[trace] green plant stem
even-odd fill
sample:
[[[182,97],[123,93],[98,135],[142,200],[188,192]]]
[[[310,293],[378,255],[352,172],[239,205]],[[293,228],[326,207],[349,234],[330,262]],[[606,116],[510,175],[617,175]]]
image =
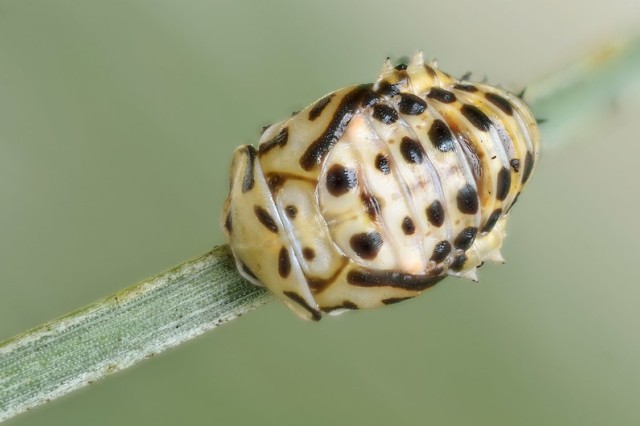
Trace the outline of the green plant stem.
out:
[[[0,422],[38,405],[63,395],[179,344],[238,317],[271,300],[272,296],[262,289],[246,283],[238,274],[228,246],[219,246],[206,254],[61,318],[17,336],[0,344]],[[608,104],[622,87],[640,76],[640,38],[624,43],[613,44],[530,86],[526,97],[538,117],[551,119],[544,127],[545,142],[562,140],[568,129],[591,118],[603,103]]]
[[[237,274],[234,260],[227,245],[217,247],[205,255],[188,261],[169,271],[148,279],[82,309],[4,342],[0,347],[0,421],[72,391],[168,349],[238,317],[271,300],[272,296],[265,290],[247,283]]]

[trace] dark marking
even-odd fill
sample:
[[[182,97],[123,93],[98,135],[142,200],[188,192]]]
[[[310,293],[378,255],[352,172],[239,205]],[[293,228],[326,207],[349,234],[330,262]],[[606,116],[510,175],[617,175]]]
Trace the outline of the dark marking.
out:
[[[486,233],[491,232],[495,225],[499,219],[502,213],[502,209],[498,208],[499,209],[494,210],[489,217],[486,222],[481,231],[482,233]]]
[[[520,163],[519,159],[511,159],[510,162],[510,164],[512,168],[516,173],[519,172],[520,167]]]
[[[458,84],[454,85],[454,87],[455,89],[464,91],[472,93],[477,92],[478,90],[476,87],[470,84]]]
[[[436,277],[428,275],[415,275],[392,271],[380,271],[352,270],[347,275],[347,280],[349,284],[361,287],[388,287],[399,288],[412,291],[422,291],[433,286],[445,277],[439,276]]]
[[[454,246],[459,249],[465,250],[465,251],[469,249],[473,243],[477,234],[478,229],[475,227],[467,227],[460,232],[454,241]]]
[[[400,86],[399,82],[394,84],[392,84],[387,81],[382,81],[379,85],[377,90],[375,91],[379,94],[389,96],[393,96],[397,95],[400,91]]]
[[[369,108],[378,103],[379,99],[380,99],[378,94],[371,90],[367,90],[362,96],[362,100],[361,105],[365,108]]]
[[[406,63],[400,63],[393,67],[397,70],[402,71],[406,70],[408,66],[407,65]]]
[[[310,261],[314,259],[316,255],[314,250],[312,248],[308,247],[304,247],[302,251],[303,256],[306,260]]]
[[[281,176],[280,174],[276,173],[270,173],[266,178],[267,185],[269,188],[271,192],[275,192],[282,187],[283,184],[286,179]]]
[[[403,220],[401,227],[405,235],[411,235],[415,233],[415,226],[413,221],[410,217],[406,216]]]
[[[387,298],[382,300],[381,302],[385,305],[390,305],[394,304],[407,300],[414,298],[412,297],[394,297],[390,298]]]
[[[327,278],[313,277],[307,276],[307,282],[309,286],[314,294],[318,294],[329,288],[329,286],[335,282],[335,281],[340,275],[344,269],[349,263],[349,260],[345,257],[341,257],[342,262],[340,266],[335,270],[331,276]]]
[[[525,94],[527,90],[527,87],[524,87],[516,96],[521,99],[524,99]]]
[[[242,188],[242,192],[245,193],[253,189],[255,183],[254,172],[254,164],[256,156],[256,149],[250,145],[245,145],[245,152],[247,155],[247,164],[244,177],[243,178]]]
[[[285,211],[287,216],[291,219],[295,219],[297,215],[298,211],[298,210],[295,206],[291,205],[287,206],[286,205]]]
[[[278,228],[273,218],[268,211],[261,207],[255,204],[254,208],[254,212],[260,223],[264,226],[270,231],[274,233],[278,233]]]
[[[421,144],[417,141],[407,136],[402,138],[400,146],[400,150],[406,162],[414,164],[421,164],[424,160],[425,152]]]
[[[373,232],[359,233],[352,236],[350,240],[350,245],[356,254],[361,258],[370,260],[376,257],[383,243],[382,237],[378,232],[374,231]]]
[[[278,268],[279,275],[283,278],[287,278],[291,271],[291,264],[288,252],[286,248],[282,247],[279,253]]]
[[[497,178],[497,182],[496,199],[501,201],[505,200],[509,192],[511,184],[511,177],[509,169],[503,167],[499,172]]]
[[[283,127],[273,139],[264,143],[259,146],[259,155],[261,156],[267,153],[276,147],[283,147],[287,144],[289,135],[288,131],[288,127]]]
[[[456,197],[458,209],[463,213],[468,214],[477,214],[479,206],[478,196],[476,191],[469,183],[459,190]]]
[[[457,272],[461,270],[464,266],[464,265],[467,260],[467,256],[463,253],[456,256],[453,260],[450,266],[450,269]]]
[[[461,107],[461,111],[464,116],[478,129],[482,131],[488,131],[493,124],[490,118],[478,108],[475,105],[466,104]]]
[[[454,93],[437,87],[432,87],[427,97],[433,99],[434,99],[442,103],[454,103],[457,99]]]
[[[301,306],[311,314],[314,321],[319,321],[322,316],[320,312],[312,307],[306,302],[304,298],[297,293],[292,291],[284,291],[283,294],[293,301]]]
[[[426,214],[429,222],[433,225],[440,228],[443,224],[445,219],[445,214],[442,205],[439,200],[434,200],[431,204],[426,210]]]
[[[256,275],[252,272],[244,262],[240,261],[239,263],[242,270],[242,272],[259,282],[259,280]]]
[[[437,79],[437,74],[435,70],[430,66],[426,64],[424,64],[424,68],[431,78],[436,79]]]
[[[403,114],[408,115],[420,115],[426,110],[427,106],[426,102],[418,96],[411,94],[401,94],[401,98],[398,107],[399,111]]]
[[[501,96],[493,93],[486,93],[484,97],[496,106],[505,113],[511,116],[513,113],[513,108],[511,104],[508,100]]]
[[[308,116],[310,121],[312,121],[319,117],[325,108],[330,102],[335,95],[334,92],[318,101],[316,103],[310,110]]]
[[[324,312],[329,313],[336,310],[346,309],[351,310],[359,310],[358,306],[354,303],[350,301],[345,300],[339,305],[328,307],[324,307],[320,309]]]
[[[522,184],[525,184],[529,178],[533,169],[533,157],[531,153],[527,152],[524,165],[522,179]]]
[[[337,197],[346,193],[358,185],[358,179],[356,170],[349,168],[347,168],[339,164],[335,164],[327,171],[326,184],[327,188],[330,194]]]
[[[442,152],[452,152],[455,148],[454,138],[451,131],[444,121],[437,119],[433,121],[433,122],[428,133],[430,139],[435,148]]]
[[[310,170],[315,166],[321,163],[324,158],[342,136],[346,128],[353,116],[364,94],[371,89],[372,85],[369,84],[365,85],[360,85],[345,95],[337,107],[331,120],[322,135],[312,142],[299,160],[301,167],[305,170]]]
[[[228,232],[231,233],[232,231],[232,221],[231,214],[230,210],[227,214],[225,221],[225,225],[224,225]]]
[[[433,251],[432,255],[430,259],[431,260],[437,263],[441,263],[447,258],[451,251],[451,245],[448,240],[443,240],[436,244]]]
[[[491,160],[493,160],[497,158],[497,155],[493,155],[491,158]]]
[[[375,160],[375,164],[376,168],[384,174],[388,174],[391,172],[389,162],[387,156],[386,156],[382,154],[378,154]]]
[[[396,111],[393,107],[383,104],[378,104],[373,107],[373,117],[384,124],[391,124],[398,120],[398,115]]]
[[[514,198],[514,199],[506,212],[507,213],[509,213],[518,200],[520,193],[518,193]]]
[[[380,203],[376,197],[368,193],[361,193],[361,199],[364,205],[366,211],[369,217],[373,220],[379,220],[380,216],[381,208]]]

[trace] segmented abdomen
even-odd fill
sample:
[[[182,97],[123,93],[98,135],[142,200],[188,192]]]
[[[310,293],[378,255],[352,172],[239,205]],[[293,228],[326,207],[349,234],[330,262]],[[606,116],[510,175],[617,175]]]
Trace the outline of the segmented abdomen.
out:
[[[485,260],[501,260],[500,251],[507,214],[530,175],[537,155],[539,141],[535,119],[519,97],[488,85],[461,83],[425,63],[418,54],[407,68],[394,69],[387,63],[376,84],[349,87],[328,95],[291,118],[266,129],[257,152],[248,146],[237,151],[232,172],[232,187],[225,211],[225,228],[242,272],[265,284],[303,317],[320,319],[320,311],[330,312],[380,306],[415,296],[448,274],[475,278],[476,268]]]

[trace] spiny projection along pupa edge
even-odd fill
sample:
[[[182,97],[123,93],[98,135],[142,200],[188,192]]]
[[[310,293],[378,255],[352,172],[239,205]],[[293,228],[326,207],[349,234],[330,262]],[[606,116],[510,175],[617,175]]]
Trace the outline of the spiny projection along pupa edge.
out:
[[[241,274],[256,285],[265,285],[303,319],[320,320],[323,313],[337,313],[392,304],[416,296],[449,275],[476,279],[476,269],[486,260],[503,261],[500,253],[508,214],[531,175],[539,155],[539,134],[534,116],[520,97],[490,85],[457,80],[437,69],[435,63],[425,64],[421,51],[406,65],[392,66],[388,59],[375,83],[350,86],[327,95],[295,115],[265,129],[257,149],[250,145],[240,146],[233,155],[230,191],[222,216],[223,227]]]

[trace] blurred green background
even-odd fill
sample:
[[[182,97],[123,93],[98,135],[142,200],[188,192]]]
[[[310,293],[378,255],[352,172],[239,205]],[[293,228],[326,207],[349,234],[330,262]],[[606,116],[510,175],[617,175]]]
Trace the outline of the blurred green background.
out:
[[[421,48],[455,76],[470,70],[516,90],[611,37],[640,29],[639,1],[575,2],[439,1],[305,2],[0,0],[0,340],[86,304],[201,253],[222,241],[217,218],[227,189],[228,164],[235,145],[255,142],[262,126],[287,116],[333,89],[374,79],[385,56],[400,57]],[[11,425],[257,424],[612,425],[640,425],[640,286],[637,269],[640,207],[637,160],[640,155],[639,91],[629,91],[560,148],[545,151],[534,179],[514,211],[505,250],[507,265],[483,267],[480,285],[449,279],[425,296],[389,308],[310,323],[299,321],[279,303],[273,303],[197,340],[10,421]]]

